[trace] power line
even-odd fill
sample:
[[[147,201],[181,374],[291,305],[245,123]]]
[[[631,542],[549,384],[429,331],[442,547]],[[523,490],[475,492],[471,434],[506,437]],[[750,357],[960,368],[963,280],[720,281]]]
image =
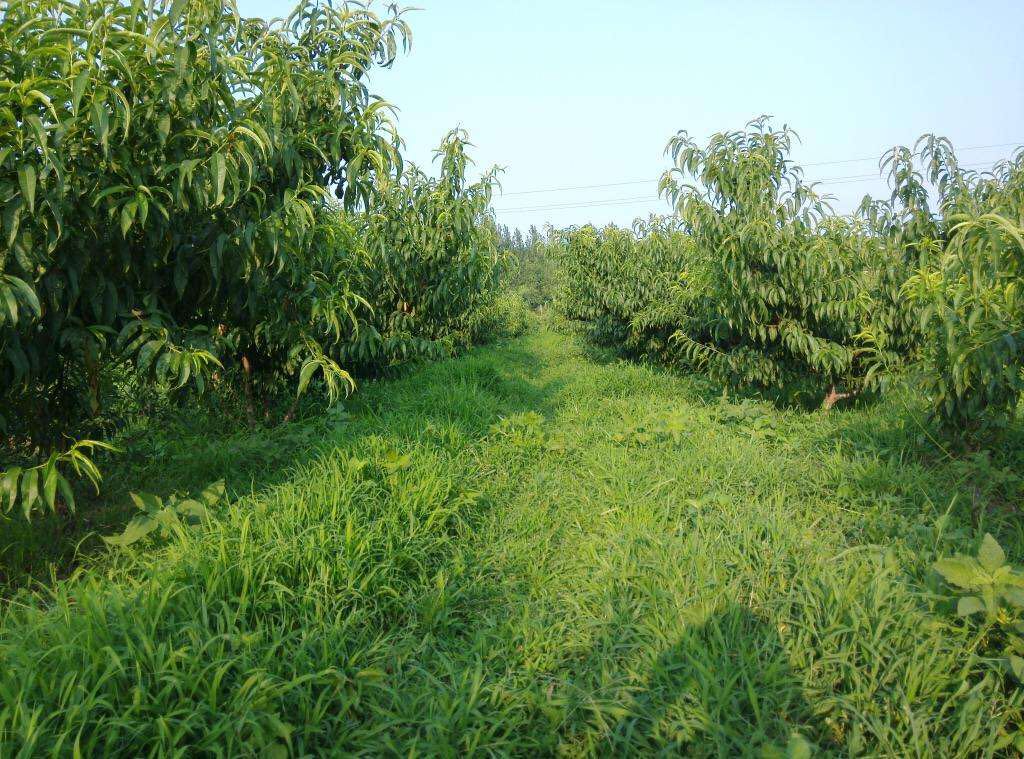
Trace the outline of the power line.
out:
[[[833,177],[815,181],[814,184],[840,184],[849,182],[862,181],[872,179],[883,179],[885,178],[878,172],[870,174],[854,175],[839,177]],[[994,162],[990,161],[979,161],[975,162],[958,164],[958,168],[975,168],[983,166],[992,166]]]
[[[619,182],[538,189],[502,193],[503,197],[594,189],[654,183],[658,179],[642,179],[644,180],[623,181]],[[867,157],[807,163],[801,165],[806,167],[836,165],[872,161],[877,161],[879,157]],[[957,148],[958,152],[999,148],[1024,145],[1024,140],[1015,142]]]
[[[621,198],[616,198],[601,200],[580,201],[548,205],[531,206],[507,208],[497,208],[494,210],[503,212],[512,211],[543,210],[549,210],[601,206],[642,201],[652,201],[659,200],[661,196],[637,196],[639,197]]]
[[[603,200],[592,200],[564,203],[505,208],[495,208],[494,210],[502,213],[555,210],[567,210],[585,208],[636,204],[640,202],[653,202],[662,200],[661,196],[639,196],[628,198],[615,198]],[[873,180],[885,180],[882,176],[876,173],[872,174],[854,175],[826,178],[812,183],[817,185],[847,184]],[[991,165],[990,161],[983,161],[964,164],[960,164],[960,168],[973,168]]]
[[[536,194],[594,189],[632,185],[653,183],[659,181],[656,179],[647,179],[643,180],[627,181],[620,182],[588,185],[532,190],[502,193],[502,196],[510,196]]]
[[[508,214],[543,211],[550,210],[566,210],[582,208],[607,207],[623,207],[643,204],[648,205],[663,199],[656,198],[647,198],[640,200],[634,200],[616,201],[600,203],[563,206],[553,209],[549,207],[541,207],[531,208],[531,207],[507,209],[494,209],[503,214]]]
[[[1020,146],[1024,144],[1024,140],[1015,142],[957,148],[955,152],[990,149],[1008,147]],[[878,161],[879,157],[874,157],[850,159],[801,164],[804,166],[814,166],[831,165],[871,161]]]

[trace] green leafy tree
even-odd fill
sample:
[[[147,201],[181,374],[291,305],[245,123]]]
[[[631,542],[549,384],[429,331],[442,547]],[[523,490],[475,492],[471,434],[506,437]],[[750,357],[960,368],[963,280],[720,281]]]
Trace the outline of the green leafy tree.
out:
[[[366,207],[379,179],[401,162],[386,103],[369,94],[364,80],[372,66],[389,64],[408,37],[401,15],[379,16],[358,4],[302,2],[288,18],[272,22],[241,17],[232,3],[221,0],[162,0],[144,5],[105,0],[0,1],[0,349],[0,389],[11,457],[16,460],[63,449],[68,435],[81,435],[100,408],[104,376],[115,367],[133,373],[140,384],[202,388],[213,372],[238,366],[289,378],[300,387],[317,370],[337,389],[346,379],[323,345],[325,334],[347,320],[356,300],[345,281],[328,279],[312,244],[332,190],[349,208]]]
[[[834,216],[826,201],[803,180],[801,169],[789,158],[795,133],[790,128],[774,129],[766,116],[749,123],[744,131],[717,133],[701,148],[683,131],[668,144],[675,166],[662,180],[662,191],[672,199],[707,268],[700,284],[705,289],[687,326],[674,336],[688,361],[704,366],[716,378],[736,386],[824,395],[826,407],[839,398],[862,389],[868,373],[860,335],[867,327],[883,328],[875,312],[886,304],[875,296],[880,275],[892,256],[884,238],[868,236],[855,221]]]
[[[410,164],[398,179],[382,177],[375,191],[373,207],[359,221],[363,248],[354,278],[355,287],[370,308],[363,310],[358,334],[339,349],[339,358],[364,371],[373,371],[416,358],[432,358],[445,355],[472,341],[474,320],[493,299],[504,267],[489,206],[496,180],[496,170],[488,171],[477,182],[469,182],[466,175],[471,162],[467,154],[468,137],[461,129],[448,133],[434,155],[440,167],[437,179]]]
[[[692,278],[695,272],[694,249],[691,239],[674,219],[653,217],[645,222],[638,222],[631,231],[609,226],[599,230],[591,226],[566,230],[557,235],[560,246],[559,259],[565,275],[560,307],[567,318],[589,321],[591,336],[606,344],[621,345],[631,351],[662,353],[669,349],[668,339],[680,326],[680,319],[686,319],[684,302],[687,293],[694,292]]]
[[[935,417],[946,430],[966,443],[978,443],[999,434],[1015,416],[1024,384],[1024,303],[1019,292],[1024,271],[1024,150],[984,174],[962,169],[951,143],[943,138],[925,134],[912,149],[897,146],[881,162],[893,189],[889,202],[875,203],[877,226],[898,242],[915,270],[903,289],[906,297],[916,308]]]

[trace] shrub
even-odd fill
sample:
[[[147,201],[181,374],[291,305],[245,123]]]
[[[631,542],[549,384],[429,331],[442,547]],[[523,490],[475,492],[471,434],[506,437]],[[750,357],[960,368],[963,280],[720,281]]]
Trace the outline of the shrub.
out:
[[[343,322],[354,297],[346,281],[317,277],[321,261],[312,245],[319,212],[333,187],[349,207],[368,200],[377,174],[387,173],[398,157],[385,103],[368,95],[364,75],[375,65],[388,65],[407,36],[400,15],[381,17],[358,6],[303,3],[284,21],[243,18],[224,0],[125,4],[111,0],[11,0],[0,7],[0,199],[0,296],[9,307],[0,327],[0,386],[10,433],[23,451],[58,449],[98,412],[103,371],[128,362],[145,385],[202,386],[211,373],[227,362],[282,375],[300,384],[320,369],[337,390],[348,378],[324,353],[325,326]],[[333,313],[323,311],[326,290]]]
[[[560,246],[560,261],[564,271],[565,283],[559,303],[560,309],[567,318],[588,321],[592,338],[604,344],[620,345],[635,352],[664,352],[668,337],[678,328],[677,316],[682,284],[694,273],[694,250],[690,239],[673,219],[653,217],[646,222],[637,222],[631,231],[610,226],[600,230],[590,226],[564,231],[557,236]]]
[[[415,358],[433,358],[451,353],[456,347],[470,343],[472,326],[479,310],[487,307],[503,272],[488,209],[496,178],[493,170],[473,184],[466,180],[468,138],[462,130],[455,130],[447,134],[435,154],[441,166],[438,178],[430,178],[415,166],[409,166],[399,179],[381,178],[371,211],[359,220],[363,241],[355,287],[367,305],[357,335],[340,351],[341,360],[363,371],[373,372]]]
[[[1018,151],[1014,160],[1001,162],[992,172],[980,174],[960,168],[952,145],[945,139],[925,135],[912,150],[897,147],[882,160],[894,192],[887,203],[877,203],[882,228],[902,245],[916,269],[903,291],[918,312],[926,370],[924,374],[936,417],[945,430],[963,442],[977,443],[998,434],[1014,418],[1024,386],[1024,356],[1020,342],[1024,331],[1024,303],[1019,292],[1024,270],[1024,151]],[[936,188],[937,209],[933,211],[925,182]]]
[[[485,343],[504,338],[520,336],[526,332],[530,325],[531,307],[520,291],[508,289],[497,295],[485,306],[478,311],[471,327],[471,335],[474,343]]]
[[[0,468],[12,462],[28,473],[37,459],[58,461],[72,439],[108,430],[98,419],[112,389],[139,396],[204,390],[240,378],[250,420],[270,395],[320,385],[332,399],[354,388],[353,370],[371,372],[414,357],[442,355],[468,339],[475,312],[490,302],[499,270],[491,226],[485,224],[494,174],[467,184],[465,134],[453,131],[440,148],[441,176],[437,181],[402,163],[388,104],[368,92],[365,77],[374,66],[389,66],[409,33],[398,10],[379,16],[358,3],[324,4],[304,1],[283,21],[244,18],[225,0],[163,0],[145,5],[126,5],[115,0],[0,1],[0,290],[0,431],[5,431]],[[26,510],[56,501],[25,485],[19,497]]]
[[[773,130],[764,117],[749,124],[746,131],[717,134],[701,149],[683,132],[668,145],[677,167],[663,178],[662,189],[677,204],[679,219],[652,219],[629,230],[587,228],[568,230],[560,236],[565,282],[561,307],[568,317],[587,321],[596,339],[708,372],[715,380],[737,387],[766,390],[777,396],[825,398],[825,405],[874,385],[878,366],[900,362],[914,350],[914,320],[899,292],[908,272],[891,239],[874,231],[866,220],[834,216],[823,199],[802,181],[802,171],[789,160],[792,130]]]
[[[510,287],[520,291],[530,308],[539,309],[547,306],[555,300],[559,285],[559,268],[555,253],[558,247],[538,234],[527,243],[516,246],[505,241],[501,244],[510,254],[508,283]]]
[[[764,116],[740,132],[717,133],[701,148],[683,131],[668,144],[676,167],[662,179],[663,191],[671,198],[710,271],[701,284],[708,289],[699,302],[709,307],[675,336],[688,360],[705,366],[714,377],[733,385],[788,391],[803,389],[816,395],[831,387],[827,404],[842,394],[860,391],[868,371],[858,334],[871,325],[882,325],[874,314],[880,303],[873,292],[891,251],[881,239],[867,236],[855,221],[832,216],[826,203],[802,180],[802,172],[789,158],[794,133],[787,126],[776,131]]]

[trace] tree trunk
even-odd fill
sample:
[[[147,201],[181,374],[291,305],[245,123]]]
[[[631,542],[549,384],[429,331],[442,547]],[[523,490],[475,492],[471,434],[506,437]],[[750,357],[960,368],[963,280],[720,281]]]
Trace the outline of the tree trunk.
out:
[[[841,393],[836,391],[835,384],[830,389],[824,400],[822,408],[827,412],[839,401],[850,397],[855,394],[849,392]]]
[[[252,377],[252,367],[250,362],[248,356],[243,354],[242,358],[243,376],[243,385],[245,397],[247,418],[250,427],[255,427],[256,420],[255,415],[255,409],[253,396]]]

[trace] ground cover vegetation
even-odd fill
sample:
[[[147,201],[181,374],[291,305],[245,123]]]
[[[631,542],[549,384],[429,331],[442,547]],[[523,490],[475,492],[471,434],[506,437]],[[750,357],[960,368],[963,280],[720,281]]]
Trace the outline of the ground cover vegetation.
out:
[[[0,621],[0,725],[3,754],[281,753],[588,755],[671,753],[694,755],[1014,755],[1019,752],[1024,694],[1011,669],[1021,621],[1018,592],[1024,539],[1019,516],[1022,433],[1011,427],[1007,446],[985,458],[942,457],[918,425],[928,406],[914,389],[894,389],[878,402],[838,413],[808,412],[730,395],[702,377],[620,360],[563,328],[540,323],[525,336],[425,366],[402,378],[364,384],[343,414],[308,417],[280,427],[218,433],[190,425],[149,438],[164,453],[129,470],[150,490],[194,494],[207,516],[173,520],[129,545],[82,558],[75,576],[19,592],[5,604]],[[181,505],[164,497],[149,513]],[[223,478],[225,495],[203,491]]]
[[[489,210],[497,173],[471,178],[468,135],[457,129],[442,138],[431,173],[405,161],[388,104],[366,88],[373,67],[390,66],[411,38],[402,10],[302,2],[286,20],[247,19],[222,0],[125,3],[105,0],[0,1],[0,662],[0,755],[503,755],[1016,756],[1024,753],[1023,431],[1020,426],[1024,152],[981,174],[960,169],[951,143],[931,135],[881,157],[893,193],[841,217],[789,157],[796,134],[764,117],[698,144],[684,132],[671,139],[662,189],[676,213],[623,228],[508,231]]]

